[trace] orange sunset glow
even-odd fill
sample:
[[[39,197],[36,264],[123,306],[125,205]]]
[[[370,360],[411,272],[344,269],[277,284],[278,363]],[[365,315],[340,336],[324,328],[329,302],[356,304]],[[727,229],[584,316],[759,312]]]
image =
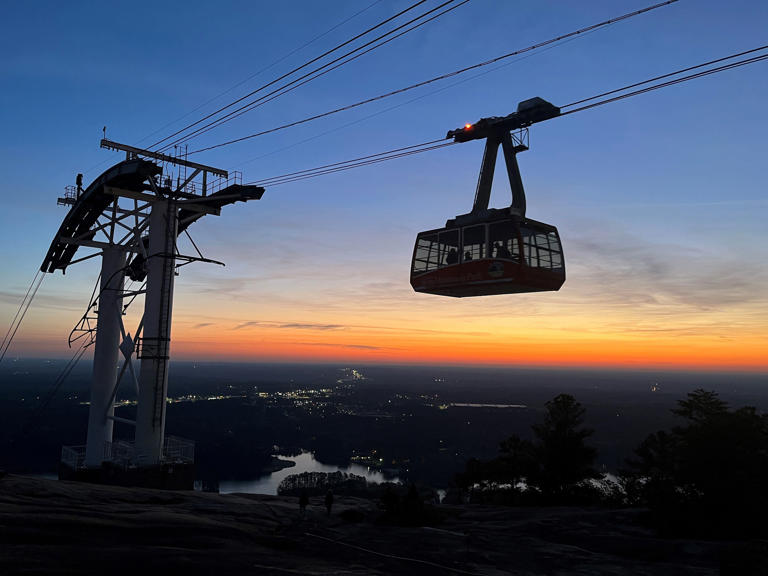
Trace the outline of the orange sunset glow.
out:
[[[462,339],[452,336],[405,335],[383,334],[359,329],[353,333],[319,336],[300,332],[278,336],[254,333],[235,335],[212,330],[208,337],[197,341],[193,332],[177,334],[174,339],[174,350],[177,358],[188,360],[210,357],[236,361],[330,361],[376,363],[406,363],[516,365],[568,367],[590,367],[665,368],[695,370],[732,370],[761,371],[767,368],[763,339],[726,343],[708,338],[694,338],[683,341],[675,337],[656,338],[578,337],[569,339],[527,338],[523,335],[511,333],[503,337],[475,336]]]

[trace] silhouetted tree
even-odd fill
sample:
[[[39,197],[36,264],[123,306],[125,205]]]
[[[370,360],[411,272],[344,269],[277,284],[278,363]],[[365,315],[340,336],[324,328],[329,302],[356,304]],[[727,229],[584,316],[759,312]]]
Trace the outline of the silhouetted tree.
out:
[[[592,466],[597,452],[584,441],[592,434],[592,430],[583,427],[584,409],[573,396],[562,394],[547,403],[543,422],[533,426],[535,440],[531,442],[514,435],[500,443],[500,455],[491,461],[468,460],[464,473],[457,475],[456,482],[463,489],[479,485],[481,489],[493,489],[503,485],[509,485],[513,488],[523,480],[544,502],[563,503],[571,499],[576,489],[584,480],[599,476]]]
[[[674,414],[698,424],[709,422],[713,418],[725,415],[728,411],[728,407],[727,403],[721,400],[715,392],[701,389],[697,389],[687,395],[686,399],[678,401],[679,408],[671,410]]]
[[[457,475],[456,480],[458,486],[465,490],[478,484],[482,489],[492,488],[499,485],[509,485],[513,487],[526,477],[531,468],[531,460],[535,449],[530,441],[524,440],[514,435],[500,443],[498,457],[487,461],[479,460],[474,458],[467,461],[464,472]]]
[[[528,484],[539,489],[545,498],[556,501],[562,501],[575,486],[583,480],[599,476],[592,466],[597,453],[593,447],[586,445],[585,440],[594,432],[590,429],[583,427],[585,409],[571,395],[561,394],[545,404],[546,412],[543,423],[534,425],[533,429],[536,439],[533,445],[533,456],[527,478]]]
[[[496,470],[494,471],[498,478],[506,481],[515,486],[528,475],[532,465],[532,459],[535,453],[535,447],[530,441],[522,439],[516,435],[512,435],[507,439],[501,442],[499,447],[500,453]]]
[[[768,512],[768,498],[764,489],[768,481],[768,416],[757,413],[753,406],[732,410],[715,393],[699,389],[687,395],[673,412],[687,423],[668,432],[659,431],[648,436],[635,451],[636,458],[628,460],[630,494],[635,496],[638,502],[651,508],[659,526],[669,530],[720,536],[745,536],[768,533],[763,520]]]

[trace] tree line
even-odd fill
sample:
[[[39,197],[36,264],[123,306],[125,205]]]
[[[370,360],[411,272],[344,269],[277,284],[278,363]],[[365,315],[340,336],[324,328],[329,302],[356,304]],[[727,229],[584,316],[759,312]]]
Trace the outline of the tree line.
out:
[[[464,471],[456,476],[456,485],[465,500],[523,505],[589,505],[634,506],[646,509],[648,519],[660,530],[670,535],[692,535],[708,537],[768,536],[768,526],[764,521],[768,507],[768,414],[761,414],[753,407],[732,409],[714,392],[697,389],[679,401],[673,412],[680,423],[669,430],[656,431],[643,440],[616,476],[610,479],[598,473],[594,466],[597,451],[588,444],[593,431],[584,426],[585,409],[572,395],[561,394],[546,403],[543,420],[532,426],[533,440],[525,440],[514,434],[500,443],[498,456],[489,460],[469,460]]]

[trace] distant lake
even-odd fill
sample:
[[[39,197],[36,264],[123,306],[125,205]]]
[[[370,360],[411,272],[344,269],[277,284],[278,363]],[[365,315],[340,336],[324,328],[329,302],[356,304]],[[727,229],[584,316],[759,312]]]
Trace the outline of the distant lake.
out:
[[[451,403],[450,406],[453,407],[483,408],[498,408],[502,409],[507,408],[517,408],[524,409],[528,407],[523,404],[500,404],[478,403]]]
[[[278,487],[281,481],[290,475],[306,472],[319,472],[332,473],[338,471],[364,477],[369,482],[383,483],[388,481],[395,482],[399,480],[395,477],[389,477],[380,472],[358,464],[352,463],[347,467],[327,465],[317,461],[311,453],[306,452],[292,458],[279,458],[280,460],[291,461],[295,462],[295,466],[287,467],[267,475],[250,480],[219,481],[219,492],[223,494],[236,492],[243,493],[276,495]]]

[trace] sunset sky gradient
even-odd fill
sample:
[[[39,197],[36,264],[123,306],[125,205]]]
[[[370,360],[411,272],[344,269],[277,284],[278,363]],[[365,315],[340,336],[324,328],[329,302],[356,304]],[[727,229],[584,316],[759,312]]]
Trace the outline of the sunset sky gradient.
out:
[[[568,279],[560,292],[459,299],[413,293],[407,278],[415,234],[471,209],[483,143],[473,142],[392,162],[267,189],[261,201],[229,207],[189,229],[206,257],[227,262],[226,268],[198,263],[182,268],[176,284],[172,349],[174,359],[299,362],[432,363],[768,371],[768,206],[765,131],[768,121],[768,63],[761,63],[533,126],[530,150],[519,156],[530,217],[557,225],[564,243]],[[26,2],[3,5],[0,41],[0,161],[4,210],[0,211],[0,325],[4,334],[66,211],[55,200],[81,171],[87,184],[121,156],[97,148],[104,124],[110,139],[143,146],[273,78],[412,3],[408,1],[294,0],[281,2],[96,3]],[[334,117],[196,156],[197,161],[242,172],[248,181],[439,138],[447,131],[483,117],[510,114],[519,102],[536,95],[560,105],[648,77],[768,43],[768,2],[681,0],[675,4],[501,66],[469,81],[464,76]],[[585,2],[474,0],[444,17],[193,142],[194,149],[295,120],[414,83],[645,6],[652,2],[598,0]],[[84,311],[98,273],[98,262],[90,261],[46,278],[8,356],[68,357],[67,335]],[[247,78],[372,3],[372,7],[255,78]],[[497,178],[492,205],[510,204],[504,178]],[[242,84],[173,126],[166,125],[244,80]],[[133,333],[141,308],[135,305],[125,321]]]

